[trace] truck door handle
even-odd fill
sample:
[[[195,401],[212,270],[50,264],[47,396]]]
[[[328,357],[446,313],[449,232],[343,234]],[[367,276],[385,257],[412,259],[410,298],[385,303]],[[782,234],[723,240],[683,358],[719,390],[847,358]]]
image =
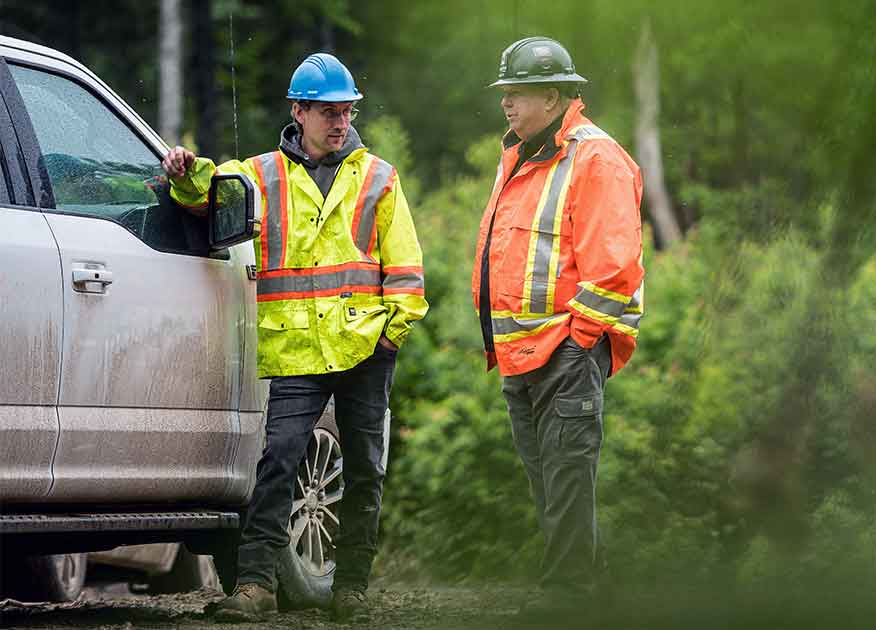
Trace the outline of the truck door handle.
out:
[[[100,293],[104,293],[107,286],[113,282],[113,276],[112,272],[104,268],[97,268],[75,267],[72,270],[72,278],[74,290],[79,292]]]

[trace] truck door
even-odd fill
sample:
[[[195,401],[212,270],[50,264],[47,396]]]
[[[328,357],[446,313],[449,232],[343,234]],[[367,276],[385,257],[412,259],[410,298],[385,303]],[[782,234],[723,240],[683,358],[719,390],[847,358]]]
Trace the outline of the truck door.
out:
[[[167,195],[167,184],[155,146],[144,141],[143,122],[88,75],[10,63],[11,72],[31,120],[54,195],[54,207],[44,212],[59,247],[64,301],[64,328],[59,400],[60,436],[53,469],[55,481],[48,500],[59,502],[208,502],[221,500],[231,484],[231,468],[239,430],[240,379],[245,316],[242,295],[247,273],[233,253],[210,257],[204,222],[174,206]]]
[[[39,502],[48,494],[52,483],[51,464],[59,432],[57,412],[62,336],[62,299],[60,263],[58,249],[45,218],[36,206],[35,197],[25,172],[28,167],[19,144],[17,123],[26,118],[26,113],[20,110],[11,110],[5,97],[11,87],[11,77],[4,61],[0,57],[0,503]]]

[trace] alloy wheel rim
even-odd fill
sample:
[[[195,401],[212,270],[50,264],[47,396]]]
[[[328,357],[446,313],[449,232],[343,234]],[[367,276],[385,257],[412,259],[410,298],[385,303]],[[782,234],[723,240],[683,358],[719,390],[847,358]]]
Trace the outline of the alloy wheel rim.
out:
[[[340,527],[339,512],[340,501],[343,494],[342,463],[340,444],[333,434],[323,428],[316,428],[298,472],[291,516],[288,529],[292,545],[305,571],[314,576],[319,577],[327,575],[333,571],[335,566],[335,540]]]

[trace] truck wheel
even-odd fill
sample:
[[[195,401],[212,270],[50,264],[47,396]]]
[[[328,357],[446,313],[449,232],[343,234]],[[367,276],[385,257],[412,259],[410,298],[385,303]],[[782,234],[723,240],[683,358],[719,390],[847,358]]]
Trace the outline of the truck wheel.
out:
[[[278,604],[282,610],[316,607],[327,607],[331,599],[331,589],[335,568],[335,539],[339,530],[339,506],[343,492],[342,467],[343,461],[332,405],[317,425],[299,470],[289,525],[290,545],[280,554],[277,565],[278,591]]]
[[[33,556],[4,559],[3,595],[25,601],[42,602],[40,601],[59,602],[75,600],[81,592],[85,581],[87,565],[87,554],[83,553]]]

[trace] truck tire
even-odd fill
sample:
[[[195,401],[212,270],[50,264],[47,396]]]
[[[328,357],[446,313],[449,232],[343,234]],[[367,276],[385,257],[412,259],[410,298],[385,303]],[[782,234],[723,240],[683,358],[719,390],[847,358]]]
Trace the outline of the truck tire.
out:
[[[343,463],[334,411],[334,401],[331,400],[315,429],[304,459],[300,466],[289,526],[290,544],[279,555],[277,564],[278,604],[281,610],[286,610],[328,606],[331,600],[331,589],[335,568],[333,541],[339,529],[339,506],[343,491],[342,467]]]
[[[31,556],[16,556],[12,554],[3,560],[3,596],[25,601],[38,602],[62,602],[76,599],[83,589],[87,568],[87,554],[83,553]]]

